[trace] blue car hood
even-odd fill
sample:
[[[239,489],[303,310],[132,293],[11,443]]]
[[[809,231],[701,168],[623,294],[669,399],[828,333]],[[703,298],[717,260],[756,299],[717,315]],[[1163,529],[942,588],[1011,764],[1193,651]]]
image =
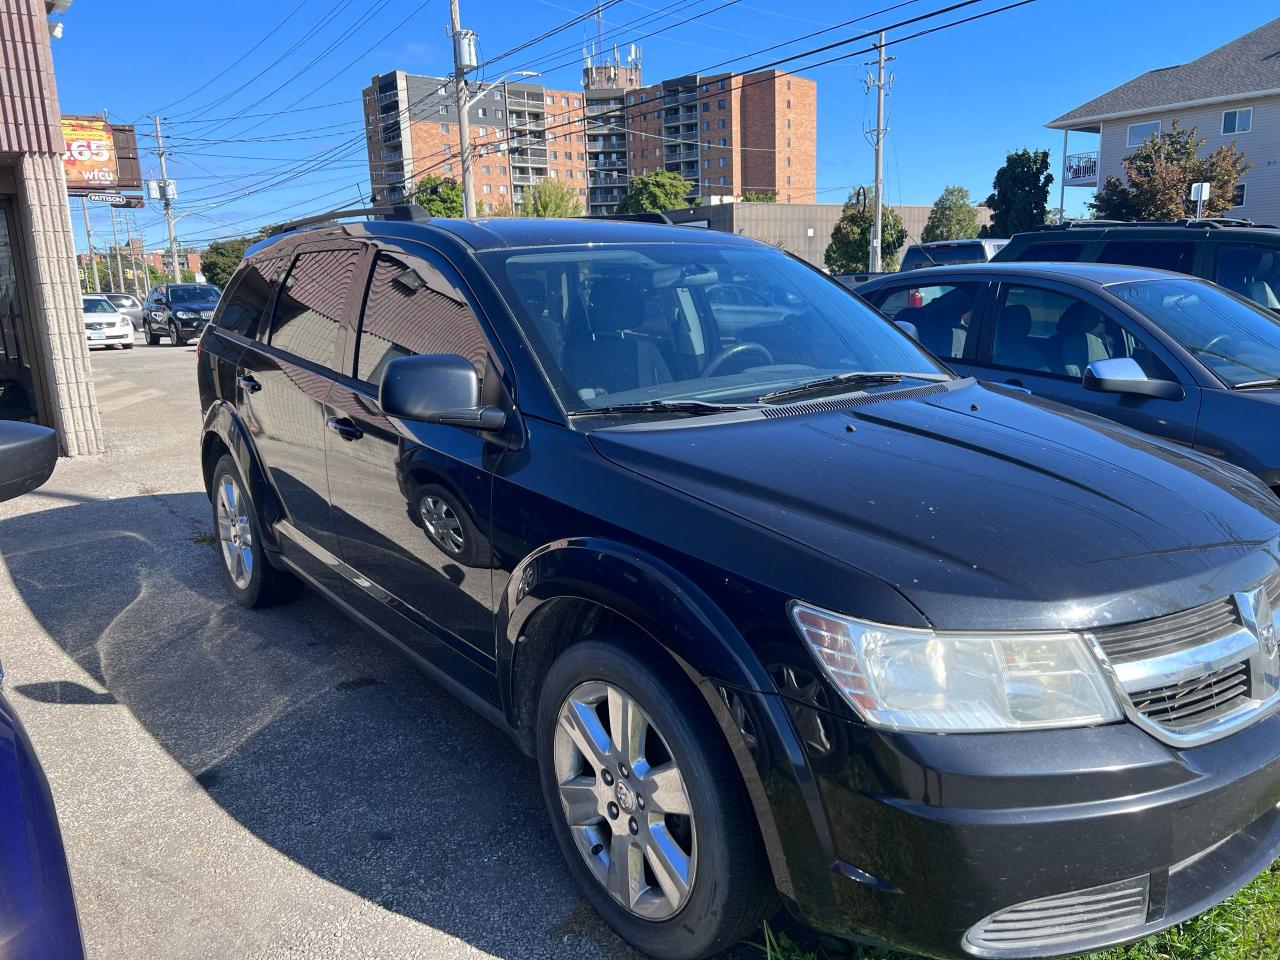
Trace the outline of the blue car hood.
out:
[[[1231,467],[1042,399],[964,380],[929,395],[745,421],[711,423],[694,419],[597,430],[590,437],[598,452],[615,463],[813,548],[894,586],[936,627],[951,629],[1056,629],[1128,622],[1181,610],[1251,585],[1277,569],[1280,501],[1250,475]],[[850,597],[844,611],[857,615],[857,597]]]

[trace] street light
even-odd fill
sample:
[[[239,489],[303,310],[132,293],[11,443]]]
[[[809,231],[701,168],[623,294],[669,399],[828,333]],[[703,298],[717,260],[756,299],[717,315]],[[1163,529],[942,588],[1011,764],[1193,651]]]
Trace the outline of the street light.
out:
[[[509,78],[516,77],[529,78],[539,76],[539,72],[522,70],[505,74],[482,88],[478,94],[470,99],[465,99],[465,81],[460,88],[462,95],[459,99],[459,126],[464,207],[464,217],[474,218],[476,214],[472,175],[468,112],[470,107],[482,99],[487,92],[505,83]]]

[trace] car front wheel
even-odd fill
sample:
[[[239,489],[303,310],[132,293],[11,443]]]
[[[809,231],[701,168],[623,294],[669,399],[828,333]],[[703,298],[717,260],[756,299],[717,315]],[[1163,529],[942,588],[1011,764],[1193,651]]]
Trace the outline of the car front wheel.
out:
[[[712,717],[688,683],[671,665],[637,657],[619,643],[591,640],[570,647],[551,667],[542,689],[537,720],[540,774],[553,826],[571,872],[594,907],[618,933],[647,954],[672,960],[695,960],[722,951],[757,929],[775,905],[776,897],[746,792]]]
[[[160,342],[160,338],[159,334],[155,332],[150,322],[146,322],[144,328],[146,343],[150,346],[157,346]]]

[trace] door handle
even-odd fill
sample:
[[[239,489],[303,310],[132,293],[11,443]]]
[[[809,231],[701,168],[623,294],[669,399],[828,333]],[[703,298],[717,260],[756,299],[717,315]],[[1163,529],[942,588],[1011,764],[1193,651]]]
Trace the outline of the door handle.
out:
[[[345,441],[354,441],[363,437],[363,431],[348,418],[329,417],[326,421],[326,426],[335,432]]]
[[[238,384],[250,393],[256,393],[261,389],[261,385],[251,374],[242,374],[237,376],[236,380]]]

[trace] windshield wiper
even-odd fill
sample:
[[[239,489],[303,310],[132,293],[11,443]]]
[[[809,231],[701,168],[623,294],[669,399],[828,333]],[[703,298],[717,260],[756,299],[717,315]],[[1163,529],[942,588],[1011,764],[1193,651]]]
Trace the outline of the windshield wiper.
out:
[[[1280,385],[1280,377],[1273,377],[1262,379],[1237,383],[1232,386],[1232,389],[1245,389],[1267,387]]]
[[[910,373],[870,372],[851,372],[820,378],[762,395],[757,400],[762,403],[773,403],[803,396],[837,387],[867,386],[899,383],[904,377],[927,380],[947,379],[941,375]]]
[[[756,404],[721,404],[696,400],[653,400],[633,403],[623,403],[572,411],[566,415],[570,417],[621,415],[640,413],[669,413],[687,415],[707,415],[755,408]]]

